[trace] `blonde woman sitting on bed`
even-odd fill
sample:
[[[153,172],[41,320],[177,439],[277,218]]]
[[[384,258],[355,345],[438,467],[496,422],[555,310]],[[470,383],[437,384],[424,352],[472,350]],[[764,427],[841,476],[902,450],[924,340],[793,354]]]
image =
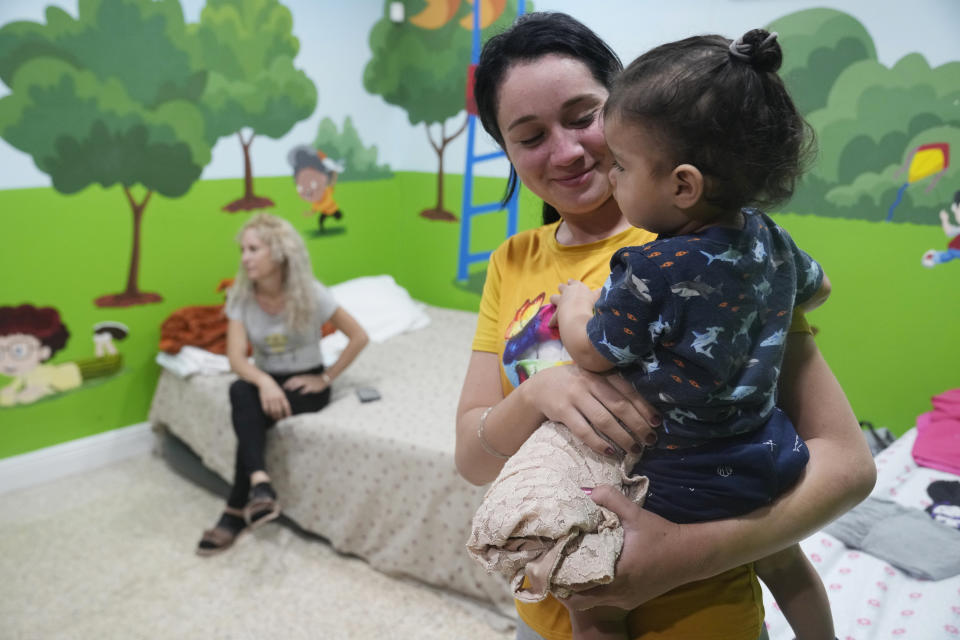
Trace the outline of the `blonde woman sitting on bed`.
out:
[[[236,236],[241,248],[241,264],[227,300],[227,354],[232,370],[240,377],[230,387],[233,426],[238,438],[234,483],[222,516],[214,527],[204,532],[197,548],[198,555],[213,555],[230,547],[240,534],[279,517],[280,506],[265,466],[266,431],[278,420],[294,414],[319,411],[329,402],[332,381],[349,365],[368,342],[367,334],[352,316],[339,305],[327,289],[315,279],[303,240],[287,221],[267,214],[256,214]],[[328,320],[350,340],[337,361],[328,370],[323,367],[320,345],[322,326]],[[249,343],[253,345],[254,363],[247,359]]]

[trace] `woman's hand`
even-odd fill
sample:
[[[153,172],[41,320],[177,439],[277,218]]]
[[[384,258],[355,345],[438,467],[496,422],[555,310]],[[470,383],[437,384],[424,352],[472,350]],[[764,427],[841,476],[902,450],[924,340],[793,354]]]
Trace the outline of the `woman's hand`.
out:
[[[617,447],[622,451],[638,451],[641,444],[653,444],[657,437],[654,429],[663,422],[654,408],[634,389],[632,385],[615,371],[603,374],[590,373],[575,365],[564,365],[542,370],[518,387],[547,419],[565,424],[575,436],[600,455],[614,456],[618,454]]]
[[[621,555],[616,564],[614,580],[610,583],[580,592],[560,601],[570,610],[582,610],[600,606],[611,606],[630,611],[651,599],[698,577],[687,564],[694,556],[693,550],[684,551],[684,528],[643,509],[614,488],[604,485],[592,489],[591,496],[596,503],[616,513],[620,519],[624,532],[624,541]]]
[[[271,378],[267,377],[258,385],[260,401],[265,413],[273,419],[278,420],[289,416],[292,412],[289,402],[284,392],[278,384]]]
[[[311,393],[319,393],[326,389],[330,384],[329,377],[322,374],[305,374],[293,376],[284,382],[283,388],[290,391],[297,391],[302,394]]]
[[[781,382],[781,406],[793,420],[810,453],[810,459],[797,484],[771,504],[741,517],[678,526],[639,508],[610,487],[598,487],[591,493],[594,500],[618,514],[624,527],[625,541],[613,583],[571,596],[565,604],[575,610],[605,605],[632,608],[683,583],[703,579],[770,555],[805,538],[869,495],[876,478],[876,469],[854,415],[840,387],[809,334],[790,334]]]
[[[354,317],[347,312],[343,307],[338,307],[328,320],[337,330],[341,331],[348,339],[348,343],[341,353],[337,361],[328,367],[325,372],[328,380],[336,379],[353,361],[360,352],[369,342],[369,338],[366,332]],[[331,383],[327,382],[327,387]]]

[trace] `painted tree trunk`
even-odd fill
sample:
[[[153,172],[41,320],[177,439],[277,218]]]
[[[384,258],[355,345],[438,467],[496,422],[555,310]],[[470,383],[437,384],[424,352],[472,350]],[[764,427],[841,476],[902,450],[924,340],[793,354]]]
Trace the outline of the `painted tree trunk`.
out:
[[[95,299],[94,303],[100,307],[125,307],[162,301],[162,296],[156,293],[140,292],[138,284],[141,250],[142,220],[146,206],[152,196],[152,191],[148,191],[141,203],[136,202],[129,188],[125,186],[124,192],[133,215],[133,233],[131,255],[126,288],[122,293],[105,295]]]
[[[273,207],[274,203],[271,199],[255,195],[254,191],[252,169],[252,164],[250,150],[255,134],[251,133],[249,140],[244,141],[241,132],[237,131],[237,135],[240,141],[244,160],[244,194],[242,198],[234,201],[224,206],[223,210],[230,212],[245,211]]]
[[[466,129],[467,119],[449,138],[445,134],[445,124],[441,123],[440,143],[435,142],[430,134],[429,125],[425,124],[428,140],[438,156],[437,185],[437,199],[435,207],[421,211],[420,215],[428,219],[454,222],[459,219],[452,213],[444,208],[443,204],[444,188],[444,152],[449,143],[461,134]]]

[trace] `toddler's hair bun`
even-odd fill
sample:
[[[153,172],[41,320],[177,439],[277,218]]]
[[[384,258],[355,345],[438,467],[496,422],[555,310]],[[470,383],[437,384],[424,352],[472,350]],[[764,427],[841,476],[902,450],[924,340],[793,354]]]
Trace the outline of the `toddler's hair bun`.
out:
[[[757,70],[761,72],[776,72],[782,65],[782,50],[777,39],[778,34],[769,32],[763,29],[754,29],[747,32],[742,36],[730,44],[730,53],[733,57],[747,62]]]

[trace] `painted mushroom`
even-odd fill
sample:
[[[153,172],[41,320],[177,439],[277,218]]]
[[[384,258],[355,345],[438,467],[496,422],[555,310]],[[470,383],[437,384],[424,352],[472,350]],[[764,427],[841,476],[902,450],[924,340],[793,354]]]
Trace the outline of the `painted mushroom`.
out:
[[[104,321],[95,324],[93,328],[95,352],[96,357],[103,357],[107,355],[117,355],[117,350],[113,342],[115,340],[121,340],[127,337],[129,333],[129,329],[125,324],[114,321]]]

